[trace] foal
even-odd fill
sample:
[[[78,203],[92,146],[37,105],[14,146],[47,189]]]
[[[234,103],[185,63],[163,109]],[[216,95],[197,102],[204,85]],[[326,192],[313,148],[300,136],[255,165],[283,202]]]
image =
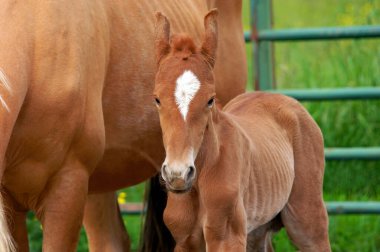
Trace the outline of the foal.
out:
[[[170,24],[162,14],[157,13],[156,34],[156,55],[158,67],[156,75],[154,95],[159,114],[166,154],[161,172],[168,191],[168,203],[163,217],[176,242],[175,251],[243,251],[247,249],[261,251],[272,250],[269,234],[284,225],[294,244],[302,251],[330,251],[328,236],[328,221],[326,211],[322,198],[322,186],[324,167],[323,139],[319,128],[303,107],[293,99],[282,95],[257,92],[240,95],[227,104],[222,111],[215,106],[215,91],[213,71],[217,41],[217,28],[216,17],[217,13],[214,9],[205,18],[205,36],[201,48],[197,48],[192,39],[185,35],[175,35],[170,39]]]

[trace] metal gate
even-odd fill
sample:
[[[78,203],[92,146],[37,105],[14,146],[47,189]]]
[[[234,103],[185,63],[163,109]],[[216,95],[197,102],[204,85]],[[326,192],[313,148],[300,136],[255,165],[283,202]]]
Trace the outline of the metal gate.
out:
[[[255,89],[281,93],[295,98],[301,101],[345,100],[372,99],[380,99],[380,87],[369,87],[351,88],[329,89],[289,90],[276,90],[274,83],[274,67],[273,42],[290,41],[305,41],[347,39],[368,38],[380,38],[380,26],[333,27],[272,30],[272,0],[250,0],[251,22],[251,32],[245,32],[245,38],[246,42],[252,42],[254,47],[252,58],[254,63],[254,72],[256,73],[255,84]],[[380,147],[352,147],[350,148],[325,148],[325,155],[326,161],[333,160],[380,160]],[[380,214],[380,202],[328,202],[326,203],[329,214]]]

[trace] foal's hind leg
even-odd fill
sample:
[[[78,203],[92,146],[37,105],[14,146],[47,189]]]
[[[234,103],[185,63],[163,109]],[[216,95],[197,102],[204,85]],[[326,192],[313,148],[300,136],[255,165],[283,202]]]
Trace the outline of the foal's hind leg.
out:
[[[89,247],[91,252],[125,252],[130,250],[130,241],[121,216],[115,192],[110,193],[89,195],[86,203],[84,219],[84,224],[89,242]]]
[[[272,252],[274,251],[272,245],[272,237],[271,232],[266,230],[267,231],[258,233],[254,231],[248,234],[247,239],[247,247],[246,251],[249,252]]]
[[[320,252],[331,251],[328,236],[328,221],[327,214],[318,209],[324,208],[322,200],[320,203],[316,202],[309,206],[310,207],[300,206],[304,203],[289,203],[282,212],[283,223],[290,238],[296,247],[301,251]]]
[[[328,218],[322,195],[322,191],[324,168],[323,139],[317,126],[309,120],[300,120],[300,136],[294,140],[294,148],[295,178],[290,197],[287,204],[281,213],[282,221],[290,238],[297,247],[302,251],[310,251],[323,252],[331,250],[328,235]]]
[[[280,215],[277,215],[274,219],[269,222],[250,232],[247,237],[247,252],[273,252],[274,250],[272,244],[272,234],[278,232],[282,227],[283,226],[281,220]]]

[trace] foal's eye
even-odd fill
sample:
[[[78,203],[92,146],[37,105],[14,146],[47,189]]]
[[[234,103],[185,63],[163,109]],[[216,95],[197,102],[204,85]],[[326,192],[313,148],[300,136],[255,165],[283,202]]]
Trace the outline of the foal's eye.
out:
[[[159,99],[157,98],[155,98],[155,102],[157,106],[160,106],[161,104]]]
[[[215,97],[214,99],[214,97],[212,98],[208,101],[207,106],[210,108],[213,106],[214,102]]]

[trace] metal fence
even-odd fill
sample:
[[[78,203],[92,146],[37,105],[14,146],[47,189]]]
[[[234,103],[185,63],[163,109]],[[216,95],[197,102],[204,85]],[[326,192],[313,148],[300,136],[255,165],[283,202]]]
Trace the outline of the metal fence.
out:
[[[251,20],[251,32],[245,32],[245,36],[246,42],[252,42],[254,47],[252,58],[253,57],[256,75],[255,84],[256,89],[286,94],[302,101],[345,100],[372,99],[380,99],[380,87],[369,87],[351,88],[329,89],[297,90],[276,90],[274,82],[274,67],[273,42],[290,41],[305,41],[347,39],[380,38],[380,26],[333,27],[310,28],[296,29],[286,29],[276,30],[272,29],[272,0],[250,0]],[[325,156],[326,160],[380,160],[380,147],[353,147],[349,148],[325,148]],[[380,214],[380,202],[328,202],[326,203],[329,214]]]

